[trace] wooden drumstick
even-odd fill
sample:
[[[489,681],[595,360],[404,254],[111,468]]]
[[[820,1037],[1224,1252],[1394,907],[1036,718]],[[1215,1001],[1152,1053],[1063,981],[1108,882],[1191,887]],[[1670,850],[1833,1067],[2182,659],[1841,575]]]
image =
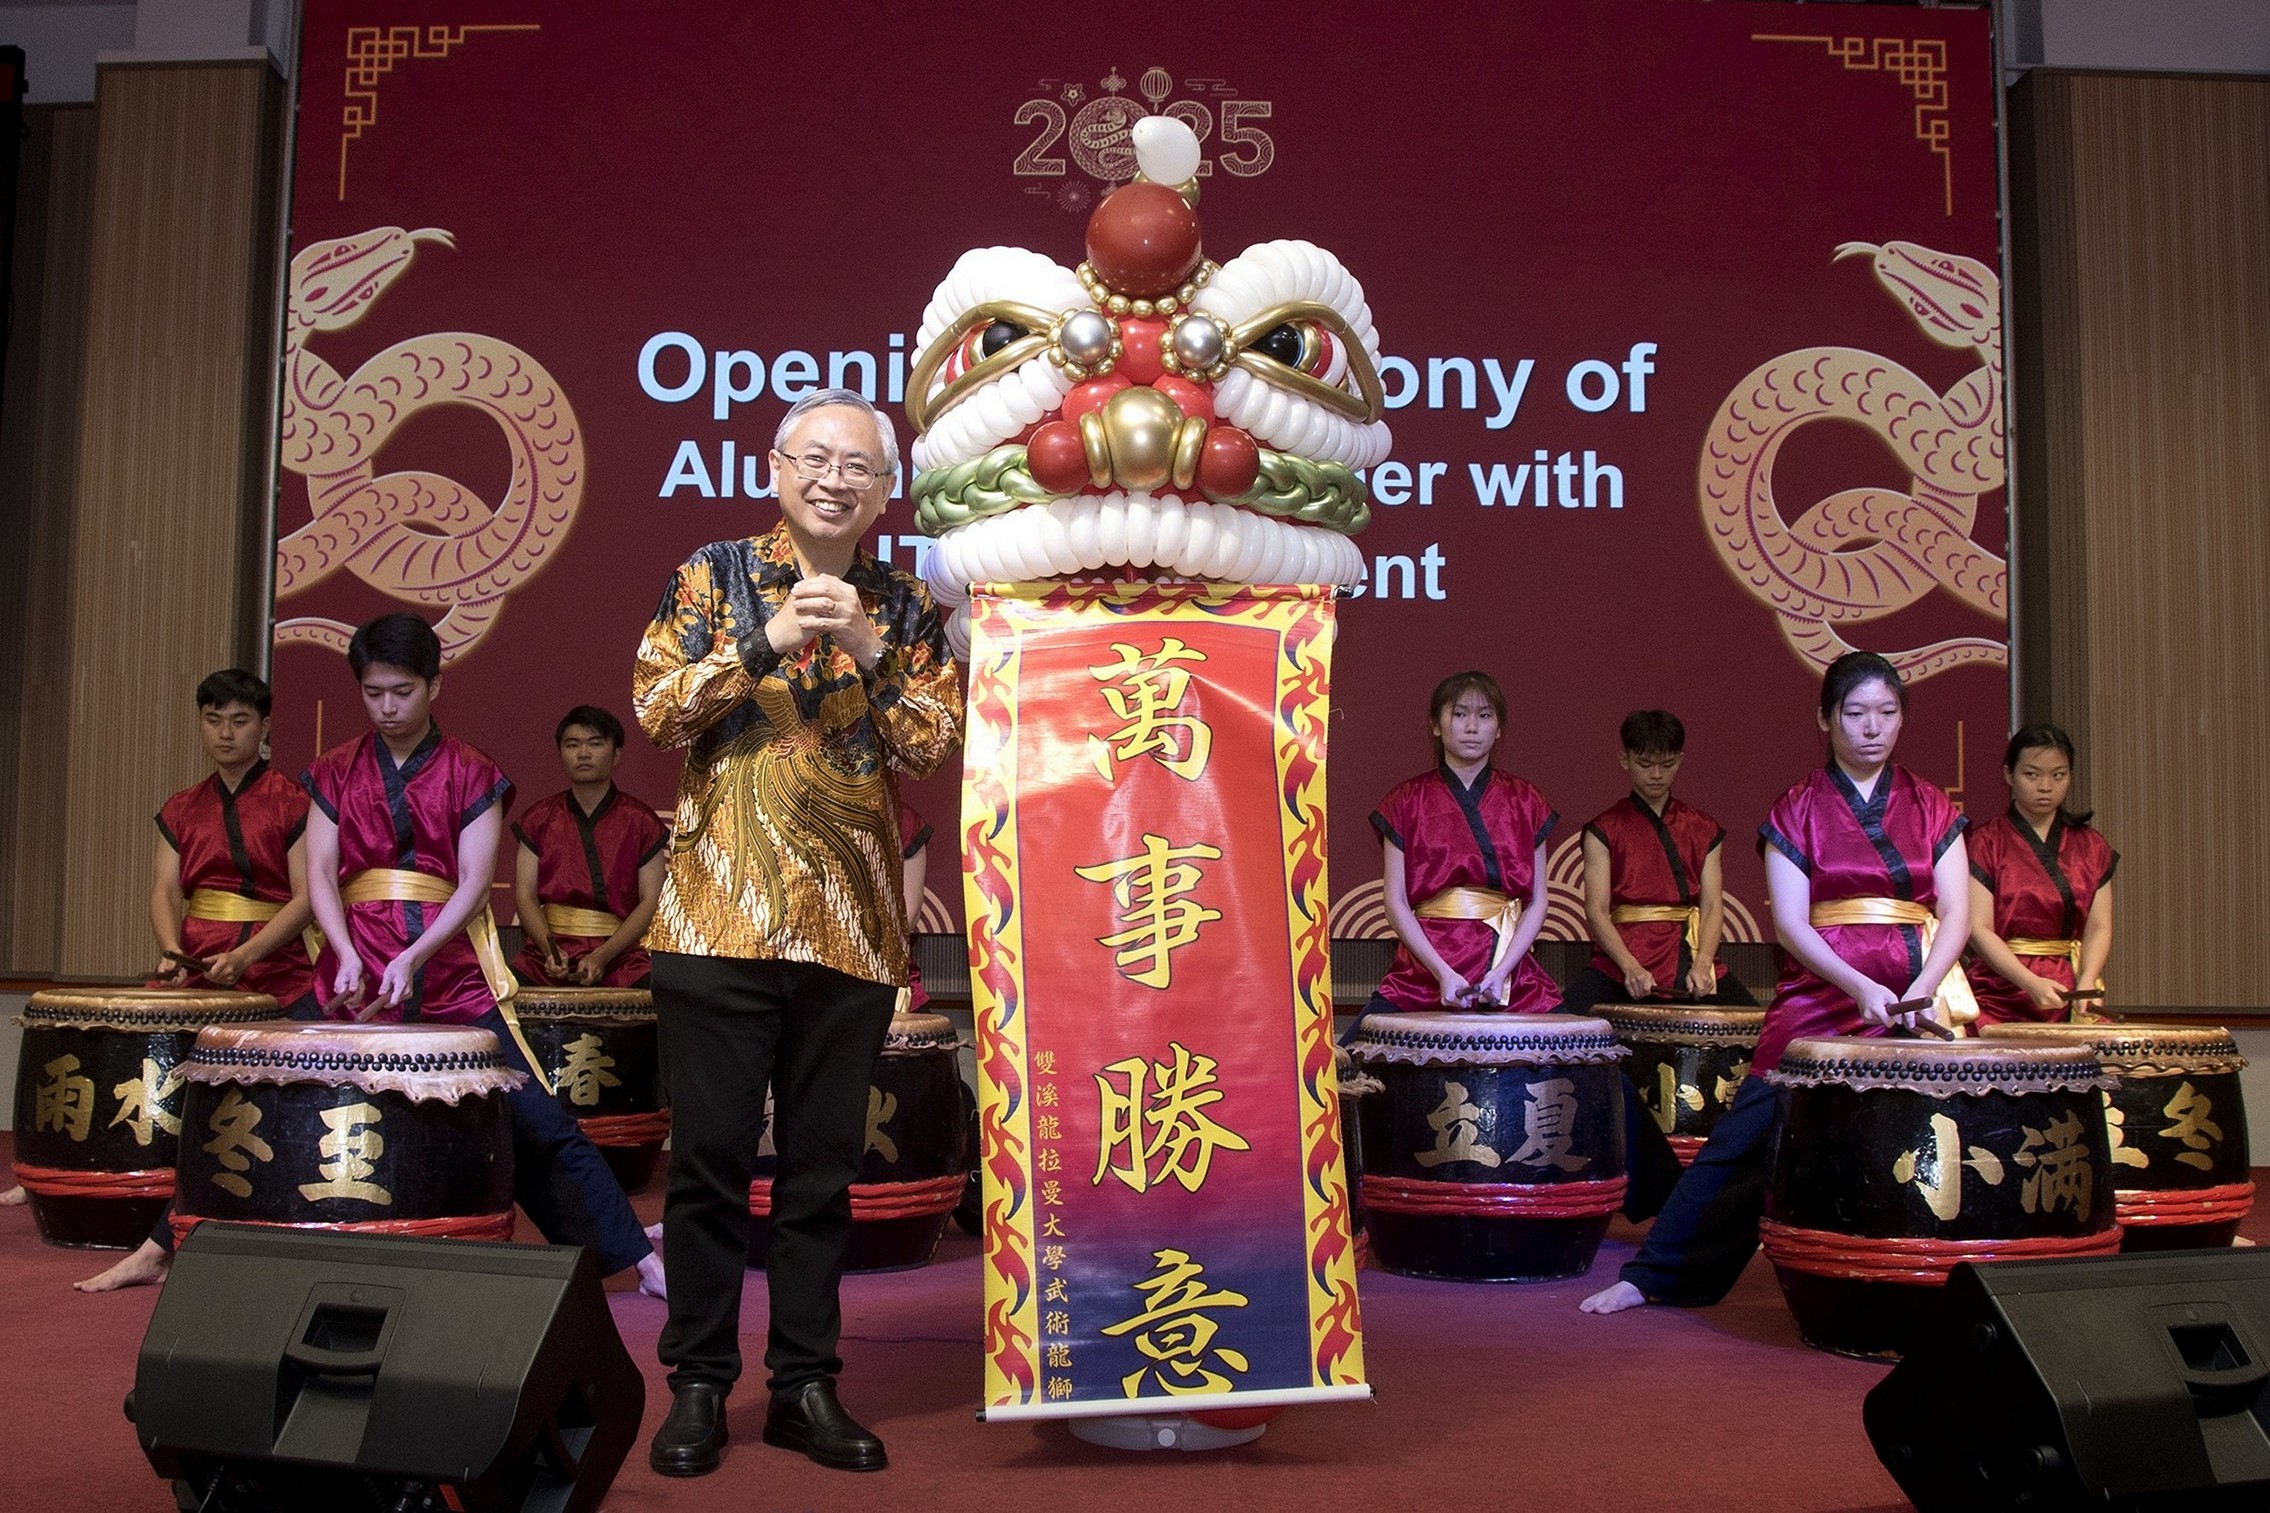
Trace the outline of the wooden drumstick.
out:
[[[1937,1039],[1951,1041],[1957,1038],[1954,1031],[1928,1016],[1935,1005],[1933,999],[1897,1001],[1886,1010],[1888,1019],[1912,1013],[1916,1017],[1910,1029],[1912,1033],[1926,1034]]]

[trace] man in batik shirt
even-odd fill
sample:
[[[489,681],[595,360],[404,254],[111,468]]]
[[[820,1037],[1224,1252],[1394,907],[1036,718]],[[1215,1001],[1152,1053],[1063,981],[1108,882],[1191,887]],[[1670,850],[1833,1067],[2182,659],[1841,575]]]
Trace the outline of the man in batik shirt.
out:
[[[662,1475],[702,1476],[718,1466],[726,1439],[723,1402],[742,1369],[738,1332],[751,1174],[769,1083],[776,1105],[766,1439],[843,1470],[880,1470],[885,1450],[835,1399],[840,1313],[837,1289],[864,1145],[867,1090],[908,965],[896,771],[921,777],[935,769],[960,738],[963,699],[938,616],[917,579],[868,555],[858,543],[883,510],[899,458],[890,422],[857,393],[829,389],[798,401],[781,421],[770,460],[783,523],[765,535],[706,546],[677,570],[640,648],[633,685],[637,719],[659,746],[685,748],[667,880],[648,940],[674,1104],[673,1150],[664,1227],[672,1316],[659,1341],[675,1401],[649,1452]]]

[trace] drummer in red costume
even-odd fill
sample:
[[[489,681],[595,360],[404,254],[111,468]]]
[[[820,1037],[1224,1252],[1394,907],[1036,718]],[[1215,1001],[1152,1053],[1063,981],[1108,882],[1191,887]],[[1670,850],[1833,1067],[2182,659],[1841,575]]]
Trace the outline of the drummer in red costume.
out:
[[[1382,840],[1385,907],[1401,946],[1365,1013],[1381,1009],[1551,1011],[1559,1001],[1558,987],[1529,952],[1546,918],[1546,842],[1559,817],[1534,786],[1490,765],[1504,720],[1504,694],[1489,674],[1469,670],[1444,679],[1432,694],[1429,719],[1438,767],[1395,787],[1369,818]]]
[[[209,674],[196,689],[201,737],[213,775],[169,798],[158,812],[150,918],[160,951],[197,958],[201,971],[164,954],[150,976],[151,986],[230,990],[271,995],[294,1018],[317,1018],[310,958],[302,937],[311,920],[302,839],[309,805],[306,795],[294,781],[272,770],[264,758],[273,700],[266,681],[238,668]],[[173,1240],[169,1209],[140,1247],[98,1275],[73,1284],[80,1291],[99,1292],[158,1282],[170,1264]]]
[[[619,718],[597,706],[578,706],[561,719],[554,738],[571,787],[533,804],[511,828],[518,844],[513,898],[526,943],[512,965],[521,982],[539,986],[644,987],[651,974],[651,962],[640,942],[656,908],[667,868],[667,831],[650,806],[619,791],[611,780],[626,737]]]
[[[2064,808],[2072,783],[2074,748],[2070,737],[2054,724],[2039,724],[2017,731],[2006,750],[2005,774],[2013,798],[2010,810],[1971,831],[1968,841],[1972,879],[1972,952],[1967,971],[1984,1022],[2066,1020],[2075,1012],[2066,995],[2079,983],[2099,989],[2114,935],[2111,878],[2119,857],[2086,814],[2075,815]]]
[[[440,646],[431,628],[413,615],[394,613],[358,628],[347,653],[375,731],[320,755],[301,778],[314,802],[307,829],[309,895],[326,940],[316,977],[331,1018],[472,1024],[496,1034],[506,1063],[530,1078],[507,1098],[513,1125],[516,1199],[548,1240],[591,1247],[605,1274],[637,1265],[643,1291],[662,1292],[661,1264],[605,1161],[544,1084],[506,1006],[517,987],[502,956],[487,899],[513,786],[488,757],[434,725],[430,707],[440,688]]]
[[[1652,1301],[1693,1307],[1716,1302],[1730,1289],[1758,1246],[1775,1110],[1774,1089],[1758,1074],[1774,1069],[1792,1038],[1884,1034],[1930,1019],[1945,1028],[1977,1017],[1957,960],[1969,933],[1971,898],[1963,817],[1945,793],[1890,761],[1905,718],[1904,690],[1896,669],[1880,655],[1854,652],[1829,665],[1820,696],[1819,723],[1830,739],[1831,760],[1777,799],[1760,833],[1783,968],[1775,998],[1768,1008],[1751,1074],[1664,1206],[1640,1251],[1622,1270],[1622,1280],[1583,1301],[1584,1311],[1609,1314]],[[1895,1012],[1902,1003],[1928,1003],[1930,1008]]]
[[[1724,923],[1720,849],[1725,830],[1711,817],[1671,794],[1683,761],[1685,732],[1682,722],[1666,710],[1640,710],[1622,721],[1620,762],[1632,791],[1583,827],[1585,911],[1594,943],[1593,959],[1564,995],[1562,1011],[1582,1014],[1601,1002],[1687,1001],[1749,1006],[1755,1002],[1739,983],[1724,983],[1725,967],[1715,959]]]

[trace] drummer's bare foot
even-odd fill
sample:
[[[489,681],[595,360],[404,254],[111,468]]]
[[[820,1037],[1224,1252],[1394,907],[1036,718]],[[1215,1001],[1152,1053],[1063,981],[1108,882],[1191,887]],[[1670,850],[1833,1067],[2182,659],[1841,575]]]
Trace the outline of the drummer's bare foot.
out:
[[[0,1192],[0,1206],[23,1206],[27,1201],[26,1191],[20,1184],[8,1189],[4,1192]]]
[[[660,1299],[666,1299],[667,1293],[665,1272],[662,1257],[651,1253],[637,1264],[639,1283],[638,1290],[643,1294]]]
[[[1619,1281],[1611,1286],[1586,1298],[1579,1306],[1582,1311],[1595,1314],[1611,1314],[1646,1305],[1648,1300],[1640,1290],[1628,1282]]]
[[[170,1267],[171,1255],[154,1241],[145,1240],[139,1247],[109,1268],[95,1276],[73,1283],[75,1290],[88,1293],[97,1293],[155,1284],[163,1281]]]

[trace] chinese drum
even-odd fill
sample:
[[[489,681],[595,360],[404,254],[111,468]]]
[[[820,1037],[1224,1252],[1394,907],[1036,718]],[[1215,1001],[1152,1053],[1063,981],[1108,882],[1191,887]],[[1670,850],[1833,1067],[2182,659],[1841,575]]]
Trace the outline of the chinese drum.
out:
[[[1915,1336],[1956,1263],[2107,1255],[2120,1249],[2099,1059],[2089,1046],[2028,1046],[1999,1041],[1930,1042],[1882,1038],[1836,1037],[1795,1039],[1768,1080],[1776,1087],[1777,1121],[1760,1238],[1803,1336],[1818,1348],[1864,1357],[1898,1355]]]
[[[597,1146],[627,1193],[638,1191],[651,1180],[670,1128],[670,1113],[660,1099],[657,1018],[647,989],[522,986],[512,1003],[528,1046],[561,1106],[576,1117],[584,1134]]]
[[[2229,1246],[2254,1199],[2255,1186],[2249,1175],[2249,1144],[2239,1074],[2245,1063],[2230,1032],[2223,1028],[2105,1022],[2073,1024],[1996,1024],[1982,1030],[1986,1037],[2016,1045],[2079,1045],[2092,1047],[2117,1085],[2104,1094],[2117,1211],[2126,1251]]]
[[[966,1118],[958,1062],[959,1038],[950,1020],[939,1014],[901,1013],[893,1018],[868,1091],[865,1150],[860,1178],[851,1187],[852,1229],[846,1253],[846,1270],[869,1271],[915,1268],[929,1262],[951,1213],[963,1199],[969,1176]],[[760,1174],[750,1184],[749,1264],[762,1268],[769,1250],[772,1177]]]
[[[188,1083],[173,1224],[178,1238],[205,1219],[380,1234],[508,1240],[513,1232],[513,1148],[506,1096],[526,1075],[505,1065],[494,1034],[474,1027],[433,1024],[269,1024],[212,1027],[200,1033],[181,1069]]]
[[[1540,1281],[1587,1272],[1626,1188],[1621,1059],[1626,1055],[1602,1019],[1557,1015],[1422,1013],[1369,1015],[1349,1045],[1355,1068],[1381,1085],[1358,1101],[1364,1221],[1374,1264],[1396,1273],[1472,1281]]]
[[[1627,1069],[1643,1106],[1655,1120],[1682,1165],[1690,1164],[1734,1099],[1750,1070],[1765,1011],[1670,1005],[1603,1005],[1594,1011],[1611,1025],[1618,1041],[1632,1053]]]
[[[14,1113],[15,1177],[25,1188],[42,1239],[61,1246],[132,1248],[147,1239],[173,1193],[183,1103],[180,1065],[203,1026],[273,1020],[281,1013],[274,998],[257,994],[90,988],[36,992],[17,1022],[23,1030]]]

